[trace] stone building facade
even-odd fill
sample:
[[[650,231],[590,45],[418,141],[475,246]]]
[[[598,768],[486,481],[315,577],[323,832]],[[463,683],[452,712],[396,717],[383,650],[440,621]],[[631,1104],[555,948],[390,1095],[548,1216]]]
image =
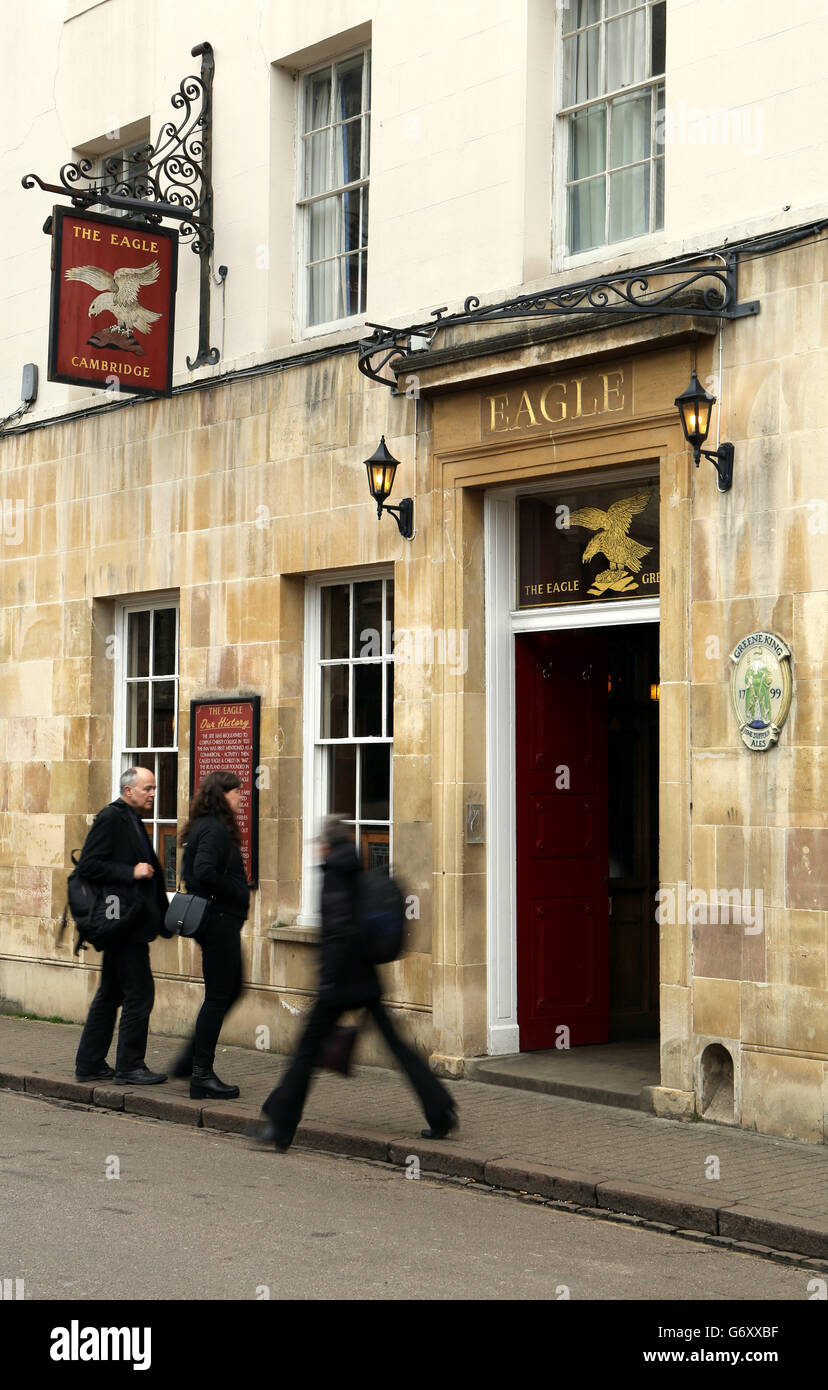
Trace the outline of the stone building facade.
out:
[[[763,199],[744,148],[710,143],[706,190],[691,204],[686,181],[699,149],[666,145],[662,227],[573,253],[559,71],[572,34],[612,22],[602,9],[493,0],[441,15],[431,3],[415,36],[404,16],[349,0],[300,17],[291,5],[251,6],[235,35],[217,5],[198,9],[216,50],[216,252],[229,263],[221,364],[188,372],[198,292],[192,270],[182,269],[173,396],[153,401],[45,384],[38,407],[0,434],[3,540],[0,552],[0,995],[5,1006],[80,1020],[96,987],[99,961],[55,940],[70,853],[132,759],[155,767],[161,789],[153,830],[160,852],[184,820],[190,787],[190,700],[260,697],[259,877],[243,939],[245,995],[224,1029],[226,1041],[288,1051],[315,985],[314,825],[327,808],[353,816],[366,854],[384,843],[410,894],[406,954],[385,970],[388,1001],[439,1070],[458,1076],[472,1057],[569,1046],[659,1035],[662,1076],[647,1098],[658,1114],[704,1114],[765,1132],[825,1143],[828,1111],[828,743],[825,732],[828,542],[825,375],[828,358],[828,211],[793,132],[816,87],[792,111],[766,78],[785,52],[819,52],[804,12],[773,36],[754,6],[740,5],[742,28],[722,35],[748,111],[764,116]],[[371,199],[367,301],[339,322],[308,323],[305,268],[291,246],[303,82],[370,52]],[[487,304],[675,259],[715,267],[728,241],[737,246],[738,300],[760,309],[728,321],[698,313],[692,293],[658,316],[644,311],[451,324],[429,341],[409,336],[384,374],[397,391],[357,370],[365,319],[421,326],[436,303],[458,312],[473,291]],[[35,127],[2,172],[9,189],[39,160],[46,171],[102,141],[112,122],[133,133],[160,114],[196,19],[186,4],[163,34],[162,6],[146,7],[164,61],[149,61],[151,101],[130,74],[114,114],[68,79],[83,50],[144,43],[123,0],[109,0],[50,19],[63,103],[47,136]],[[45,359],[47,249],[33,195],[17,188],[3,312],[3,383],[11,400],[22,361]],[[746,748],[732,707],[730,654],[747,633],[774,632],[791,650],[791,713],[767,752]],[[584,570],[588,512],[641,495],[652,562],[629,572]],[[155,1028],[177,1034],[190,1025],[201,989],[197,948],[186,939],[154,942]],[[221,96],[221,62],[253,94],[262,159],[281,178],[258,181],[246,221],[234,208],[229,85]],[[719,401],[710,438],[734,443],[734,486],[720,493],[709,461],[695,469],[674,402],[695,370]],[[687,6],[667,16],[667,108],[678,120],[685,94],[715,110],[715,76],[681,60]],[[414,498],[416,534],[407,541],[369,499],[364,465],[382,437],[400,464],[393,499]],[[14,264],[34,317],[14,333]],[[660,8],[649,0],[634,9],[654,44]],[[524,102],[520,129],[507,126],[515,90]],[[366,1035],[360,1059],[381,1063],[381,1049]],[[425,104],[415,90],[426,69],[436,84]],[[454,143],[439,143],[450,110]],[[548,757],[553,780],[532,780]]]

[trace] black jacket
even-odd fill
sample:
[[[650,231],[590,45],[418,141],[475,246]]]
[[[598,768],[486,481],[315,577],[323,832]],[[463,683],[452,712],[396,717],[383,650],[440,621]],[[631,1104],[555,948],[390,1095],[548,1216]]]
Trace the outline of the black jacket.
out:
[[[380,997],[381,990],[375,968],[363,958],[361,943],[361,929],[357,914],[357,893],[362,866],[352,843],[341,843],[332,847],[324,866],[321,904],[320,999],[346,1008],[355,1007]]]
[[[77,866],[80,876],[103,887],[105,899],[118,897],[120,917],[125,917],[132,906],[140,903],[141,909],[130,923],[127,940],[134,943],[150,942],[161,932],[168,935],[163,925],[168,904],[162,866],[146,838],[137,815],[121,797],[99,811],[88,834]],[[151,879],[136,880],[133,875],[135,864],[150,862],[156,872]]]
[[[214,910],[244,921],[248,914],[250,899],[250,890],[241,853],[221,819],[213,815],[205,815],[197,819],[191,830],[183,855],[181,873],[188,892],[214,900]]]

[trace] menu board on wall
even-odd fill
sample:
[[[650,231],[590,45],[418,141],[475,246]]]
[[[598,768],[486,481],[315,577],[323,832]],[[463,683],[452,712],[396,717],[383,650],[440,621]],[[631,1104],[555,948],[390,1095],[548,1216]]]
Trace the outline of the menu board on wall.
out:
[[[235,699],[199,699],[191,701],[190,716],[191,745],[190,766],[190,797],[205,776],[214,771],[230,771],[240,778],[241,796],[238,820],[242,838],[241,850],[248,879],[252,887],[256,887],[258,871],[258,792],[256,772],[259,760],[260,696],[251,696]]]
[[[519,545],[518,607],[527,608],[657,597],[659,591],[659,480],[657,475],[619,483],[585,484],[581,477],[570,486],[518,499]]]

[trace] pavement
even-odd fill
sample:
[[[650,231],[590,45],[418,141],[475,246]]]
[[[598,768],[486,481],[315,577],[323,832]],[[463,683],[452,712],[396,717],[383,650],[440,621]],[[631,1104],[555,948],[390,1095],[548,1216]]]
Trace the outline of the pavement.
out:
[[[320,1071],[313,1082],[295,1146],[404,1166],[416,1156],[423,1171],[536,1197],[579,1211],[631,1221],[724,1247],[771,1255],[788,1252],[820,1269],[828,1260],[828,1149],[709,1123],[672,1120],[614,1106],[468,1080],[446,1081],[458,1109],[461,1128],[444,1142],[419,1138],[424,1122],[415,1096],[401,1073],[359,1065],[348,1079]],[[174,1079],[153,1087],[122,1087],[107,1083],[79,1083],[74,1080],[74,1058],[81,1026],[20,1019],[0,1015],[0,1088],[84,1106],[99,1106],[177,1123],[243,1134],[288,1061],[281,1055],[220,1045],[214,1066],[222,1079],[240,1086],[240,1099],[221,1103],[189,1100],[189,1082]],[[154,1070],[165,1070],[181,1044],[179,1039],[150,1034],[146,1063]]]

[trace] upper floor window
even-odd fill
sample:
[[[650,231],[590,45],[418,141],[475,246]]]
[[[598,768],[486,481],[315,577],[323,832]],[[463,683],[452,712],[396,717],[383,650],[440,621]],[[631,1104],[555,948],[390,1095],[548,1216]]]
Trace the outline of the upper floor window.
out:
[[[301,103],[300,215],[302,229],[305,323],[308,327],[334,322],[366,311],[370,113],[370,54],[368,50],[304,76]]]
[[[101,181],[105,189],[123,196],[151,199],[154,195],[148,184],[149,167],[147,158],[148,140],[144,139],[133,144],[101,154],[95,176]],[[136,215],[124,209],[104,208],[111,215],[126,217]]]
[[[567,168],[567,214],[569,251],[575,253],[652,232],[664,225],[664,148],[657,138],[663,120],[665,53],[666,0],[571,0],[563,13],[563,115],[568,125]]]

